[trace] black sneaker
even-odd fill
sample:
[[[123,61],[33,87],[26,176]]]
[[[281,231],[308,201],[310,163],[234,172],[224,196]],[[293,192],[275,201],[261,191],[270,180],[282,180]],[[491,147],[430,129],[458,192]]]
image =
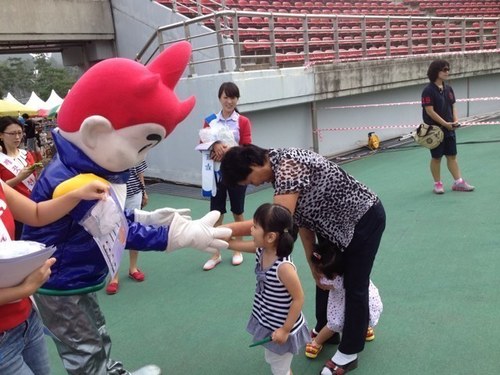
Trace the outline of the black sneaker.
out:
[[[338,345],[340,342],[340,334],[337,332],[335,332],[333,336],[326,341],[325,344],[336,345]],[[311,338],[313,338],[314,339],[318,334],[315,329],[312,329],[311,332]]]

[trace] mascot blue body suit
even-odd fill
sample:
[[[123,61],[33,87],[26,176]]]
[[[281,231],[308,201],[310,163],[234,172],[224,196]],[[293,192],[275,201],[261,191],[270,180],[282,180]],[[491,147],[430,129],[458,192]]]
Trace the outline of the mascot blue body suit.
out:
[[[25,227],[23,239],[28,240],[34,240],[47,244],[55,245],[57,249],[53,256],[58,260],[52,268],[51,278],[38,293],[57,294],[73,294],[75,290],[83,289],[90,291],[101,289],[106,280],[108,273],[108,267],[92,235],[85,231],[78,223],[96,202],[81,201],[71,213],[50,225],[43,227]],[[53,137],[58,152],[54,159],[44,171],[32,194],[31,198],[37,202],[51,199],[55,188],[61,183],[83,173],[92,173],[114,184],[125,184],[129,176],[128,172],[110,172],[97,165],[76,147],[54,132]],[[167,248],[168,234],[167,228],[163,226],[148,226],[133,221],[134,212],[126,212],[128,224],[127,248],[150,250],[163,250]],[[91,271],[89,273],[89,259],[92,259]]]

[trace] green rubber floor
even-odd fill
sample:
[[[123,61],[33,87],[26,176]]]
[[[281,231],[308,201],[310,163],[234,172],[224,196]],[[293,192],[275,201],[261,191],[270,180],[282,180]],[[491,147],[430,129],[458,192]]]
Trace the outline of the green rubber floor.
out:
[[[411,145],[382,152],[342,165],[345,169],[379,194],[387,213],[387,226],[371,277],[380,290],[385,309],[376,330],[376,339],[366,345],[354,375],[444,374],[498,374],[500,300],[499,204],[500,196],[500,126],[479,126],[459,130],[459,163],[465,178],[476,187],[476,191],[468,193],[450,191],[452,180],[443,161],[443,177],[446,193],[440,197],[432,193],[428,150]],[[170,254],[155,252],[141,253],[139,263],[146,276],[144,283],[137,283],[127,277],[128,258],[124,256],[119,293],[111,297],[100,291],[99,298],[113,341],[112,357],[123,361],[130,371],[149,363],[158,364],[166,375],[189,374],[271,374],[264,360],[262,347],[248,348],[252,338],[244,331],[251,308],[255,283],[253,254],[245,254],[245,262],[236,268],[230,264],[231,254],[224,251],[222,263],[213,271],[204,272],[201,267],[210,256],[196,250],[184,249]],[[152,192],[147,210],[162,207],[191,207],[194,219],[208,212],[208,201]],[[314,325],[314,286],[299,240],[293,253],[307,298],[303,309],[310,326]],[[336,346],[327,346],[315,361],[298,354],[293,361],[292,368],[295,375],[318,374],[324,361],[334,354]],[[272,190],[268,188],[247,195],[246,214],[249,218],[258,205],[272,199]],[[48,339],[54,374],[65,374],[52,342]]]

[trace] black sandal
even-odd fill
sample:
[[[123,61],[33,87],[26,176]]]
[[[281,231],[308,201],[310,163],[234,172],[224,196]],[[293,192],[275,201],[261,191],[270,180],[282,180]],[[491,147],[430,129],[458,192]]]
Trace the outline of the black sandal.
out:
[[[321,372],[320,371],[320,375],[322,374],[325,368],[330,371],[330,375],[343,375],[347,373],[349,371],[356,369],[358,365],[358,360],[356,357],[356,359],[344,365],[338,365],[333,362],[334,361],[329,360],[326,362]]]

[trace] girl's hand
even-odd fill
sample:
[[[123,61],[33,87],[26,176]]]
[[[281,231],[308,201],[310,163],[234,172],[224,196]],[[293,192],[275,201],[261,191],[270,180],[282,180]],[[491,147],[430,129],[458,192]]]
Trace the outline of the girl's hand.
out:
[[[282,345],[287,341],[289,335],[289,331],[286,330],[282,327],[273,332],[272,336],[272,341]]]
[[[29,165],[25,167],[18,173],[18,175],[22,181],[29,177],[35,170],[36,169]]]
[[[49,279],[51,272],[50,268],[56,261],[56,259],[52,257],[45,261],[45,263],[39,268],[34,271],[29,275],[25,279],[22,284],[30,290],[30,295],[36,292],[37,289],[41,286]]]
[[[228,249],[230,249],[236,251],[244,252],[249,253],[255,253],[256,249],[255,242],[252,240],[245,240],[237,239],[234,237],[229,236],[231,237],[225,238],[223,239],[228,242]],[[226,226],[221,226],[224,227]]]
[[[82,200],[104,200],[108,197],[109,193],[110,185],[107,183],[97,180],[95,180],[72,192],[76,197]]]
[[[220,142],[218,142],[214,144],[213,149],[211,153],[211,158],[215,161],[220,161],[223,159],[222,158],[229,148],[230,147]]]

